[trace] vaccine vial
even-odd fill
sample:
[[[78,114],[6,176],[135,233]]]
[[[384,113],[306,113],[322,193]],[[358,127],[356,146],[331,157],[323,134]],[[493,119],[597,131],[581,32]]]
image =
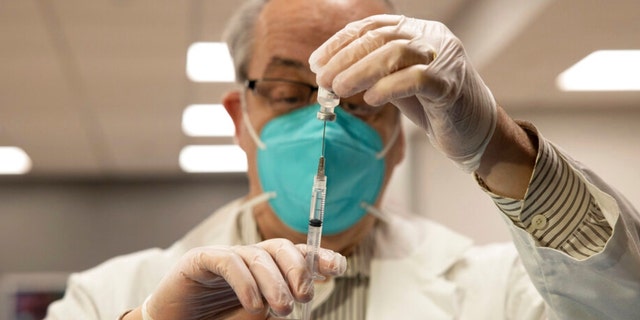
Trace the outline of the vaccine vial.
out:
[[[334,111],[335,107],[339,105],[340,99],[335,93],[322,87],[318,88],[318,96],[317,100],[320,105],[320,110],[317,114],[317,119],[325,121],[333,121],[336,119],[336,115]]]

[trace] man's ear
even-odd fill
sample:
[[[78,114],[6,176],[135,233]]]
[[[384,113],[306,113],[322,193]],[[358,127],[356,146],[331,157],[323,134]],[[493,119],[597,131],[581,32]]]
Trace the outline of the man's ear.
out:
[[[235,127],[235,137],[239,139],[239,134],[241,130],[242,122],[242,111],[241,92],[236,90],[228,92],[224,95],[222,101],[223,105],[230,117],[231,117]]]

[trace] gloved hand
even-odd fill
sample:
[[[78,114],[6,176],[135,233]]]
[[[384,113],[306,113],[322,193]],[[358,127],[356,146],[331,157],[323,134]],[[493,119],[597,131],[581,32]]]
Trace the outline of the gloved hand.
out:
[[[493,96],[468,60],[461,42],[441,23],[391,15],[378,15],[351,23],[328,40],[310,55],[309,62],[320,86],[332,89],[338,96],[347,97],[363,91],[365,102],[375,107],[390,102],[397,106],[408,118],[426,131],[432,144],[467,172],[476,170],[485,149],[493,134],[496,125],[497,109]]]
[[[146,309],[147,317],[154,320],[173,319],[270,319],[269,308],[278,315],[288,315],[292,310],[294,300],[301,302],[309,302],[313,295],[311,275],[305,264],[306,245],[293,245],[290,241],[283,239],[270,239],[254,245],[229,247],[223,246],[204,247],[193,249],[183,256],[173,269],[164,277],[156,291],[146,301],[142,309]],[[346,269],[346,261],[345,257],[330,250],[319,249],[319,273],[328,276],[341,275]]]

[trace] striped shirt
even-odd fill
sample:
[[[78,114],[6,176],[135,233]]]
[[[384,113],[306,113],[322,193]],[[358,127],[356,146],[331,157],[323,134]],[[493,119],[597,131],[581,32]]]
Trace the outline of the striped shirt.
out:
[[[502,197],[485,190],[492,198],[498,207],[515,225],[528,231],[536,241],[539,246],[551,248],[561,251],[578,260],[583,260],[601,251],[612,234],[612,228],[606,220],[598,205],[589,191],[582,175],[571,167],[558,149],[549,142],[541,138],[535,127],[528,123],[520,122],[521,126],[532,134],[539,136],[538,153],[532,177],[524,201]],[[484,184],[479,180],[480,186]]]
[[[527,193],[524,200],[509,199],[491,193],[477,176],[478,183],[492,198],[498,207],[517,227],[525,229],[535,238],[539,245],[560,250],[577,259],[584,259],[602,250],[612,231],[581,177],[552,145],[540,137],[537,159]],[[368,236],[347,259],[347,270],[342,276],[315,285],[315,289],[313,319],[326,320],[351,319],[365,319],[369,281],[370,264],[373,252],[373,239]],[[261,241],[256,225],[249,209],[240,216],[240,229],[241,239],[244,244],[256,243]],[[533,135],[539,135],[534,127],[526,123],[519,123]],[[301,306],[296,308],[289,318],[300,319]]]

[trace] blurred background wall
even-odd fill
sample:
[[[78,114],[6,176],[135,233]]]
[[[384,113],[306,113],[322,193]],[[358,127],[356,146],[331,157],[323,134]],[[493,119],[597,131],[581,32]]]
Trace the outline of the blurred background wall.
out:
[[[160,180],[115,180],[111,181],[91,180],[66,180],[20,183],[0,183],[0,273],[10,272],[74,271],[91,267],[112,256],[152,247],[167,247],[216,209],[232,199],[243,196],[247,192],[246,179],[242,176],[230,177],[217,177],[212,179]]]

